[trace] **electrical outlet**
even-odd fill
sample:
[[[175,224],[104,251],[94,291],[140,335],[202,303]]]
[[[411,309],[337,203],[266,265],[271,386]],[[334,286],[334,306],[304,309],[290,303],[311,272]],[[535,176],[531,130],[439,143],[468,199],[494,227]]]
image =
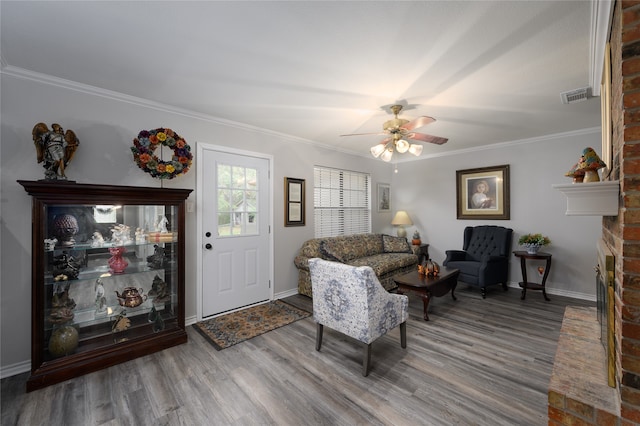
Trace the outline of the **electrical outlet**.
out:
[[[188,213],[193,213],[194,211],[194,205],[195,203],[191,201],[187,201],[186,205],[186,209]]]

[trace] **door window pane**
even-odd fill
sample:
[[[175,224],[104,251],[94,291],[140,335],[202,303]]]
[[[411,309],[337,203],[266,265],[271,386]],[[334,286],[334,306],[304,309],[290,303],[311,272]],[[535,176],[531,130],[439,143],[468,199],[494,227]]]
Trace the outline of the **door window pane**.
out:
[[[259,203],[258,196],[258,176],[257,169],[218,164],[218,185],[217,189],[218,199],[218,236],[257,235],[259,231],[257,226],[258,208]]]

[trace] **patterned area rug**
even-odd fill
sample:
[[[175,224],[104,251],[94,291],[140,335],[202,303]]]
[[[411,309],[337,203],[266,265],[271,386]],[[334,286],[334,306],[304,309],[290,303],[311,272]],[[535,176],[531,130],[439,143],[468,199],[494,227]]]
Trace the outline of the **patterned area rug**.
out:
[[[192,326],[211,343],[217,350],[221,350],[296,321],[307,317],[312,314],[280,300],[276,300],[265,304],[259,305],[196,323]]]

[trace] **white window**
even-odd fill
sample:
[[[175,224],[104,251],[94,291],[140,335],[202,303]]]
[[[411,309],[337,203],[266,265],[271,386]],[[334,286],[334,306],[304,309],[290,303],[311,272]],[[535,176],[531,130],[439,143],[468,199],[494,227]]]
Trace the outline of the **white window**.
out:
[[[314,171],[314,206],[315,238],[342,235],[346,235],[371,232],[370,181],[370,174],[315,166]]]
[[[217,185],[218,236],[231,236],[254,235],[258,233],[256,216],[262,212],[258,212],[258,174],[255,168],[228,165],[220,163],[217,168],[218,172]]]

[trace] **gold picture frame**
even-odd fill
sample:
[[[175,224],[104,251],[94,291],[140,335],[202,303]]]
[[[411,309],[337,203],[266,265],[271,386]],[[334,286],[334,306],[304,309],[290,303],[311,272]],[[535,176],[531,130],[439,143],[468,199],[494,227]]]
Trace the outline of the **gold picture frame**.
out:
[[[458,219],[469,219],[510,220],[509,164],[497,166],[460,170],[456,171],[457,218]]]
[[[284,181],[285,191],[285,227],[296,226],[305,226],[305,180],[287,177],[286,176]]]
[[[602,146],[601,159],[606,165],[602,172],[602,177],[608,177],[613,168],[612,159],[612,131],[611,108],[611,72],[610,45],[608,42],[605,47],[603,69],[601,85],[601,114]]]
[[[378,183],[377,188],[377,197],[378,207],[377,212],[391,212],[390,205],[390,185],[385,183]]]

